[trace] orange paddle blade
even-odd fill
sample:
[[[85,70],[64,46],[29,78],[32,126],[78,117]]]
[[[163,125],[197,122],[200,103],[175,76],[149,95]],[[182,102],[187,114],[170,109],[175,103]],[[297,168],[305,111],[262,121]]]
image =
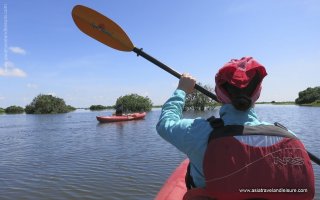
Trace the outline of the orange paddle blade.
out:
[[[123,51],[132,51],[134,47],[131,41],[127,35],[122,29],[122,28],[110,19],[96,11],[82,5],[78,5],[73,8],[72,12],[72,16],[75,23],[80,30],[91,37],[112,48]]]

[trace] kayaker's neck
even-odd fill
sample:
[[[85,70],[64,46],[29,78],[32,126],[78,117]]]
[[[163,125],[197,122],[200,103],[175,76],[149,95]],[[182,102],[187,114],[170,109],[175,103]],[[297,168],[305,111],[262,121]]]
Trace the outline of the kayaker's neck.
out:
[[[246,111],[240,111],[235,108],[232,104],[223,104],[223,105],[220,109],[220,113],[219,111],[220,116],[224,121],[225,125],[246,125],[262,123],[258,120],[258,117],[256,113],[255,112],[253,107],[250,108]]]

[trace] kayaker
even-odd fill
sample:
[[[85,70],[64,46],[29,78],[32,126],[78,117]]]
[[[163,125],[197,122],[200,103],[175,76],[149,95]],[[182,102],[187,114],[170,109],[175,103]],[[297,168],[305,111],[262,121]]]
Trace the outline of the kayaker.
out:
[[[187,185],[190,189],[184,197],[191,200],[193,196],[206,196],[219,199],[246,199],[253,198],[276,199],[313,199],[315,191],[314,180],[314,175],[311,162],[301,142],[296,138],[295,134],[279,124],[274,125],[270,123],[260,121],[253,107],[260,95],[262,81],[267,74],[265,67],[251,57],[245,57],[238,60],[234,59],[224,65],[215,76],[215,91],[218,99],[222,104],[219,113],[221,118],[215,119],[214,117],[207,119],[200,118],[192,119],[184,119],[182,113],[187,93],[193,92],[196,81],[190,74],[183,74],[175,91],[162,107],[161,115],[156,127],[158,134],[188,156],[190,163],[186,179]],[[291,191],[284,192],[280,189],[292,189]],[[304,192],[293,192],[299,189]],[[252,192],[243,192],[248,190]],[[262,191],[253,189],[261,189]]]
[[[118,116],[122,116],[123,114],[123,105],[122,104],[118,104],[116,107],[116,110],[115,115]]]

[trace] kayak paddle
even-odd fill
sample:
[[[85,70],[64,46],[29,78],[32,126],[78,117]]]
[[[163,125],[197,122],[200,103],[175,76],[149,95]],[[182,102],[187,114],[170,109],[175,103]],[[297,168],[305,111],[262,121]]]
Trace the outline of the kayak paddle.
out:
[[[149,55],[142,50],[134,46],[130,39],[120,26],[119,26],[114,22],[110,19],[94,10],[87,7],[80,5],[78,5],[73,8],[72,12],[72,16],[75,23],[80,30],[86,34],[104,44],[117,50],[130,52],[131,51],[136,52],[137,56],[141,56],[146,59],[153,63],[164,70],[168,72],[172,75],[180,79],[181,74]],[[218,102],[216,95],[197,84],[196,84],[194,88],[209,97]]]
[[[164,70],[168,72],[175,77],[180,79],[181,74],[149,55],[140,49],[134,46],[130,39],[120,26],[118,25],[110,19],[94,10],[85,6],[78,5],[73,8],[72,12],[72,16],[75,23],[80,30],[91,37],[108,46],[117,50],[130,52],[131,51],[136,52],[137,56],[141,56]],[[218,101],[216,95],[197,84],[196,83],[195,88],[202,93],[216,101]],[[320,159],[311,153],[307,151],[308,154],[311,160],[320,166]]]

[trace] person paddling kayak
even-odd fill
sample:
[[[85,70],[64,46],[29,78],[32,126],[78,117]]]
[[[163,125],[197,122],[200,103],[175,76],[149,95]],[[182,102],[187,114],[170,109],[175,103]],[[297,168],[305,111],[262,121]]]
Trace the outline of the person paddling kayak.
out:
[[[222,103],[219,114],[220,118],[211,117],[207,119],[200,118],[192,119],[184,119],[182,113],[185,102],[186,94],[193,92],[196,81],[190,74],[182,74],[177,88],[172,95],[163,106],[156,128],[160,136],[187,155],[190,161],[186,178],[186,185],[189,189],[183,199],[193,199],[197,197],[206,197],[214,199],[313,199],[315,192],[314,174],[309,156],[302,143],[293,132],[278,123],[273,124],[266,122],[260,121],[253,107],[260,95],[263,80],[267,73],[263,65],[251,57],[244,57],[240,59],[234,59],[224,65],[215,76],[215,89],[218,100]]]
[[[123,114],[123,105],[122,104],[118,104],[116,107],[116,112],[113,114],[116,116],[122,116]]]

